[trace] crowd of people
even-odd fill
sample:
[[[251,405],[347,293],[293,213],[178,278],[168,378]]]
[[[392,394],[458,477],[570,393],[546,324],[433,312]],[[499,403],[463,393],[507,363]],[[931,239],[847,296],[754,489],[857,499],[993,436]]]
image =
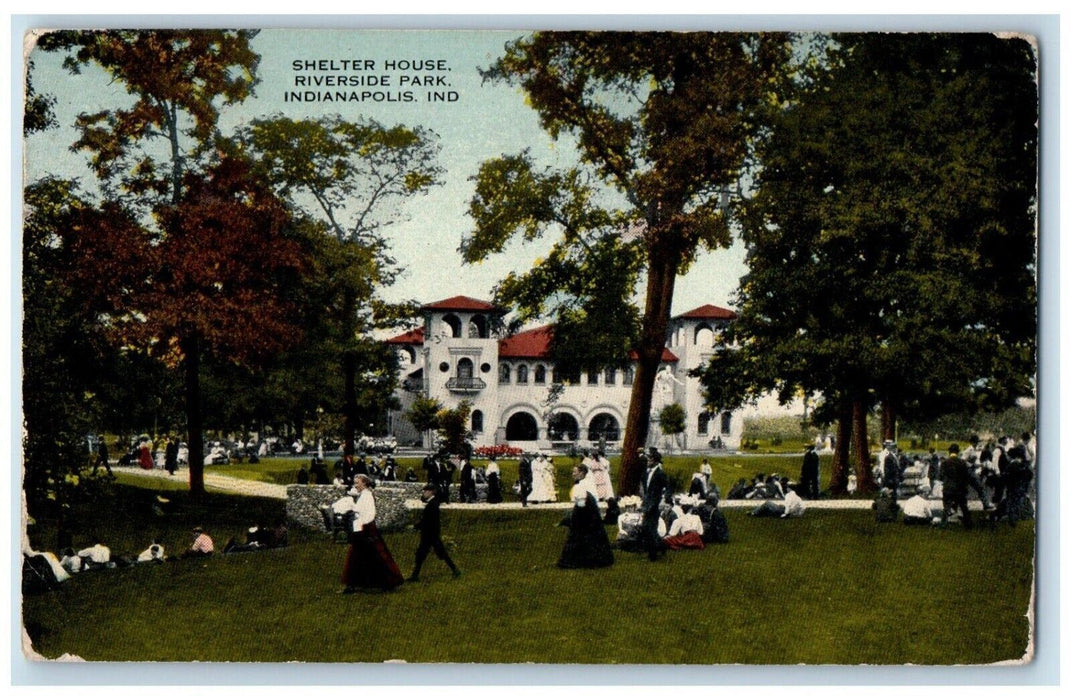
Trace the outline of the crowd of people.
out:
[[[564,569],[613,566],[615,550],[646,553],[653,562],[670,550],[695,549],[729,541],[728,523],[718,506],[722,496],[706,458],[689,477],[687,491],[674,492],[656,447],[639,453],[642,468],[641,497],[615,498],[608,460],[602,451],[584,451],[572,472],[571,509],[563,522],[569,529],[557,565]],[[975,436],[964,451],[952,443],[944,457],[931,448],[927,454],[905,455],[889,440],[873,462],[874,477],[883,490],[873,505],[879,520],[903,518],[905,524],[946,524],[955,517],[968,529],[974,524],[967,500],[972,492],[980,499],[989,520],[1015,522],[1034,517],[1030,493],[1036,461],[1036,443],[1029,433],[1017,441],[1004,437],[985,445]],[[348,452],[335,465],[335,480],[328,482],[325,461],[316,455],[298,474],[299,483],[331,484],[347,488],[345,496],[321,508],[328,531],[345,533],[349,545],[342,570],[343,592],[391,589],[406,581],[377,528],[374,489],[377,482],[398,481],[398,465],[391,455],[370,456]],[[420,492],[424,507],[416,527],[420,537],[409,581],[418,581],[428,555],[434,553],[456,577],[461,573],[442,540],[440,504],[451,502],[451,487],[457,475],[461,503],[476,503],[482,483],[489,503],[502,502],[501,469],[492,457],[484,467],[476,467],[465,457],[440,451],[423,459],[426,482]],[[749,514],[755,517],[800,518],[806,510],[804,499],[820,498],[819,459],[813,444],[805,447],[798,483],[783,475],[758,473],[749,481],[741,477],[729,490],[727,498],[761,501]],[[99,541],[81,549],[65,548],[60,556],[27,550],[27,564],[57,580],[87,571],[213,555],[216,550],[211,537],[199,526],[188,549],[177,557],[167,556],[157,540],[135,556],[118,556]],[[523,505],[557,502],[553,460],[544,453],[520,457],[515,492]],[[281,520],[271,529],[258,524],[249,528],[241,544],[232,536],[222,551],[225,555],[287,546],[286,523]],[[137,449],[139,464],[153,444],[142,440]],[[414,470],[408,468],[404,481],[416,482]],[[611,541],[606,526],[617,525],[616,537]],[[106,446],[100,460],[107,467]]]

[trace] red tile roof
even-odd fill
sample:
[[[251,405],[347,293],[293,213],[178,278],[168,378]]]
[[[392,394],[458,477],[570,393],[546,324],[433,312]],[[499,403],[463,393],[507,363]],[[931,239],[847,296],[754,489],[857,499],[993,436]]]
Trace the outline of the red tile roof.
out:
[[[546,359],[550,357],[550,345],[553,338],[554,325],[544,325],[527,331],[523,331],[499,341],[499,358],[507,358]],[[663,349],[661,361],[669,363],[680,361],[678,357],[667,349]],[[629,353],[630,360],[638,360],[638,355],[634,350]]]
[[[446,311],[476,311],[499,312],[502,310],[488,302],[481,300],[459,295],[424,305],[421,310]]]
[[[553,335],[553,325],[545,325],[529,330],[520,332],[499,341],[499,357],[504,358],[549,358],[549,348]]]
[[[422,326],[410,330],[406,332],[388,339],[385,342],[389,344],[412,345],[422,345],[424,342],[424,329]]]
[[[730,320],[737,318],[737,314],[730,310],[710,304],[706,304],[674,317],[678,319],[707,319]]]

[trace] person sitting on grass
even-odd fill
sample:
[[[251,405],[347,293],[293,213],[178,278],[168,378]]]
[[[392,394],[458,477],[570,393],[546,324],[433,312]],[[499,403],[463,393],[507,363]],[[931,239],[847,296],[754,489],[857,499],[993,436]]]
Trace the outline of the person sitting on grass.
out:
[[[638,512],[625,512],[620,515],[617,520],[618,533],[615,542],[615,546],[623,551],[634,552],[642,552],[646,551],[643,529],[643,515]],[[656,524],[658,537],[664,538],[667,531],[666,523],[659,517]]]
[[[148,548],[139,554],[136,560],[136,564],[151,563],[163,563],[165,560],[164,548],[154,539]]]
[[[677,517],[672,524],[667,535],[664,540],[668,548],[673,550],[688,549],[703,549],[705,545],[702,538],[704,527],[702,520],[695,511],[694,504],[690,502],[681,502],[682,514]]]
[[[780,486],[786,489],[785,497],[781,503],[774,500],[768,500],[749,513],[751,516],[760,517],[794,518],[802,516],[805,510],[805,505],[802,499],[791,489],[787,487],[787,477]]]
[[[701,499],[706,498],[707,493],[711,486],[711,480],[712,470],[708,461],[704,459],[701,464],[698,472],[692,474],[688,495],[693,496],[697,496]]]
[[[204,530],[200,525],[192,529],[194,540],[188,550],[182,554],[182,558],[198,558],[211,556],[214,552],[214,544],[210,536]]]
[[[270,546],[273,548],[282,548],[287,547],[289,543],[288,534],[288,529],[284,518],[279,518],[274,528],[271,533],[271,542]]]
[[[330,533],[336,532],[340,529],[349,530],[344,527],[355,509],[355,499],[360,495],[356,488],[350,488],[350,490],[340,498],[328,505],[319,506],[324,520],[326,530]]]
[[[82,566],[83,570],[94,570],[108,568],[111,561],[111,553],[109,548],[98,541],[92,546],[77,552],[82,561]]]
[[[261,540],[262,529],[255,525],[247,529],[245,544],[240,545],[235,542],[235,538],[231,537],[226,544],[223,550],[223,554],[227,554],[249,552],[257,551],[266,548]]]
[[[407,468],[405,478],[405,482],[410,483],[416,483],[418,480],[417,476],[413,468]]]
[[[738,500],[745,499],[749,490],[747,482],[745,478],[741,477],[730,489],[727,495],[728,500]]]
[[[84,566],[83,561],[72,548],[68,547],[61,551],[60,566],[70,574],[78,573],[82,571]]]
[[[703,524],[702,541],[707,544],[714,543],[727,543],[729,539],[729,531],[727,522],[724,515],[718,507],[719,500],[715,494],[710,494],[705,502],[696,507],[695,512]]]
[[[920,489],[919,492],[903,503],[903,524],[908,525],[928,525],[934,523],[935,516],[940,523],[940,506],[931,503],[928,497],[929,489]]]

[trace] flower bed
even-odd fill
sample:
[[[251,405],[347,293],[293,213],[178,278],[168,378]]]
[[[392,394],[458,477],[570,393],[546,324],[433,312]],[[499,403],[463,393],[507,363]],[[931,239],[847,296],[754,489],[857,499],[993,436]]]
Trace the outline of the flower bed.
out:
[[[476,457],[485,459],[492,458],[498,459],[504,457],[509,458],[518,457],[523,453],[523,449],[503,444],[504,445],[482,446],[475,448],[474,453]]]

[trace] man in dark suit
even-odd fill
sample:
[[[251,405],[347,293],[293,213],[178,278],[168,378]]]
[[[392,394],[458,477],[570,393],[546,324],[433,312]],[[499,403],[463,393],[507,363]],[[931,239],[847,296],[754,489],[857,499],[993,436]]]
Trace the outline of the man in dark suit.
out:
[[[819,458],[816,452],[813,444],[807,444],[801,469],[801,485],[803,493],[807,498],[818,498],[820,492],[819,479]]]
[[[971,475],[969,466],[960,458],[958,445],[953,444],[948,448],[949,455],[942,463],[943,489],[942,525],[946,525],[949,513],[958,510],[962,512],[962,522],[965,529],[969,529],[973,526],[967,500],[968,489],[971,484]]]
[[[661,456],[657,449],[652,447],[649,451],[648,465],[643,483],[643,499],[641,505],[641,511],[643,516],[642,529],[644,543],[648,553],[649,560],[654,561],[666,550],[666,546],[658,533],[658,524],[660,516],[660,509],[668,484],[666,475],[661,464]]]
[[[518,479],[520,486],[520,494],[522,507],[527,507],[527,499],[533,488],[533,475],[530,457],[526,455],[520,459],[518,467]]]
[[[413,582],[418,581],[421,568],[429,552],[434,551],[437,557],[449,567],[455,577],[460,576],[460,571],[449,556],[442,541],[441,536],[440,490],[436,484],[429,483],[424,486],[421,499],[426,504],[417,528],[420,532],[420,540],[416,554],[414,570],[408,581]]]

